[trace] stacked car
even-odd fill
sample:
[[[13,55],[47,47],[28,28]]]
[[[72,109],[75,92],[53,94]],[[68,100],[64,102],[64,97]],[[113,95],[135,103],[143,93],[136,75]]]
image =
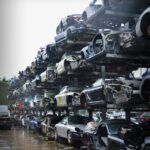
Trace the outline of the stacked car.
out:
[[[150,57],[150,1],[146,0],[100,0],[93,0],[88,7],[84,10],[82,14],[70,14],[61,19],[59,24],[56,28],[55,43],[49,43],[44,47],[39,50],[35,59],[25,70],[19,72],[19,76],[11,79],[8,99],[16,99],[16,103],[22,102],[22,105],[17,105],[13,106],[14,110],[31,114],[37,113],[39,115],[46,114],[50,111],[57,112],[58,116],[54,119],[61,121],[52,123],[52,117],[48,115],[42,123],[42,132],[47,136],[55,133],[55,139],[62,137],[68,140],[68,143],[72,143],[75,139],[83,136],[83,145],[95,149],[126,149],[126,145],[120,135],[119,129],[123,126],[137,126],[126,120],[130,117],[129,112],[138,110],[143,111],[149,111],[150,105]],[[116,118],[114,120],[105,121],[98,126],[96,132],[86,132],[82,133],[87,123],[92,121],[92,111],[101,111],[101,120],[105,120],[109,113],[114,116],[108,119]],[[120,117],[116,116],[112,112],[117,109],[120,110],[124,109],[127,113]],[[81,109],[89,111],[89,118],[82,114],[76,114]],[[58,119],[65,110],[65,116],[62,121]],[[137,73],[140,77],[135,77]],[[131,150],[136,147],[130,147]],[[115,120],[117,117],[120,120]]]

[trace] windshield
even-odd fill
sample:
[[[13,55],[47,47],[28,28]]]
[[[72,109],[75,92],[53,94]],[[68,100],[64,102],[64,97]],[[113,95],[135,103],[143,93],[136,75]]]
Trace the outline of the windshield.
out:
[[[118,134],[119,129],[121,129],[121,127],[133,127],[134,125],[134,124],[130,122],[126,123],[128,122],[125,123],[125,122],[121,123],[114,123],[108,124],[108,129],[111,135],[112,134],[116,134],[114,135]]]
[[[68,123],[71,124],[85,124],[85,125],[93,119],[88,118],[90,117],[80,116],[72,116],[68,118]]]
[[[73,92],[79,92],[84,88],[80,87],[68,87],[68,91]]]
[[[98,79],[95,83],[93,83],[92,87],[96,87],[102,85],[102,79]]]

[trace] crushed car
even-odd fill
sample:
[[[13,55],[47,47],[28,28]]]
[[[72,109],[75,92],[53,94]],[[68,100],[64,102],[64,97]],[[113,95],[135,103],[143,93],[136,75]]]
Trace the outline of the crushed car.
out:
[[[67,20],[65,21],[61,21],[59,26],[58,26],[55,38],[56,45],[58,45],[62,47],[65,46],[63,47],[70,45],[82,45],[84,46],[91,42],[91,41],[93,38],[98,32],[98,30],[94,28],[88,27],[80,20],[81,16],[79,17],[77,17],[73,15],[68,15],[70,16],[64,17],[66,18],[61,20]],[[60,26],[61,24],[61,28]]]
[[[72,105],[72,103],[73,97],[77,95],[82,91],[83,87],[81,86],[65,86],[61,88],[60,92],[56,95],[55,95],[54,99],[56,103],[57,108],[58,107],[67,107],[71,105]]]
[[[132,89],[131,87],[122,83],[121,81],[113,79],[105,79],[105,81],[101,78],[99,78],[99,79],[94,82],[96,83],[93,83],[92,87],[87,88],[82,91],[81,92],[79,97],[80,101],[80,105],[86,108],[97,108],[105,106],[107,104],[115,104],[119,105],[127,103],[131,99]]]
[[[80,128],[78,129],[83,130],[87,123],[91,121],[92,121],[92,119],[88,117],[77,115],[73,115],[75,116],[68,116],[63,118],[62,121],[61,121],[55,125],[55,140],[57,141],[60,137],[63,138],[67,139],[67,140],[69,144],[73,144],[74,142],[79,140],[78,134],[76,137],[75,134],[71,134],[76,132],[75,128]]]
[[[124,140],[122,136],[120,136],[120,129],[124,127],[128,127],[133,128],[138,130],[138,126],[135,124],[131,122],[124,119],[113,119],[109,120],[103,121],[98,125],[94,123],[87,124],[87,125],[81,133],[81,130],[76,128],[76,130],[82,138],[81,137],[82,142],[82,146],[86,147],[86,149],[95,150],[104,150],[108,149],[117,150],[123,149],[128,150],[127,146],[125,145]]]
[[[41,58],[42,56],[42,60],[46,61],[48,63],[53,63],[58,62],[60,58],[59,59],[59,54],[57,50],[56,45],[55,43],[49,43],[51,44],[47,44],[45,48],[44,46],[41,56],[42,54]]]
[[[54,82],[57,78],[57,73],[55,65],[51,64],[53,65],[49,64],[46,69],[45,71],[40,74],[41,82],[44,82],[42,83],[47,82],[47,83]]]
[[[118,53],[129,57],[129,60],[131,56],[146,56],[146,57],[150,55],[149,49],[150,47],[149,40],[141,38],[135,36],[133,32],[129,31],[117,31],[107,30],[103,30],[94,37],[91,45],[85,47],[81,50],[82,56],[82,57],[88,61],[99,60],[104,60],[104,59],[109,61],[110,60],[106,57],[110,54],[114,54],[114,59],[116,59]],[[116,58],[115,56],[116,54]]]
[[[76,51],[74,52],[68,52],[64,53],[64,55],[62,57],[60,62],[58,63],[56,63],[57,71],[57,73],[58,75],[70,73],[76,70],[80,70],[84,68],[85,70],[85,67],[89,67],[90,65],[83,60],[81,59],[81,55],[80,51]]]
[[[120,30],[124,24],[126,27],[127,28],[122,30],[130,29],[133,29],[133,27],[135,31],[136,22],[137,24],[138,19],[143,12],[150,6],[150,2],[146,0],[141,1],[139,0],[131,0],[133,1],[127,0],[126,1],[120,0],[102,0],[102,5],[100,9],[96,12],[94,16],[87,20],[87,24],[89,24],[94,27],[97,28],[101,29],[105,29]]]

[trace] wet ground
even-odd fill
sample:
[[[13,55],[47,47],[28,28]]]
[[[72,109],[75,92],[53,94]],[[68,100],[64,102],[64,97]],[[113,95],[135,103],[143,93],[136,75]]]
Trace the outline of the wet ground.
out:
[[[43,136],[36,132],[27,130],[20,127],[16,127],[9,130],[0,130],[0,150],[75,150],[74,148],[69,146],[69,145],[63,143],[63,141],[59,143],[54,142],[56,141],[52,141],[46,140]]]

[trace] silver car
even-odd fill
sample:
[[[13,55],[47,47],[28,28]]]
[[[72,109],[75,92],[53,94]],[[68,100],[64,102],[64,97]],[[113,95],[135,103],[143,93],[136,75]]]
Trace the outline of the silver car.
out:
[[[80,128],[78,129],[83,130],[87,123],[91,121],[91,120],[93,120],[88,117],[76,115],[74,116],[68,116],[64,118],[63,119],[62,121],[55,125],[55,140],[58,140],[59,137],[67,139],[68,143],[71,144],[77,139],[72,135],[74,134],[71,134],[76,132],[75,128]]]

